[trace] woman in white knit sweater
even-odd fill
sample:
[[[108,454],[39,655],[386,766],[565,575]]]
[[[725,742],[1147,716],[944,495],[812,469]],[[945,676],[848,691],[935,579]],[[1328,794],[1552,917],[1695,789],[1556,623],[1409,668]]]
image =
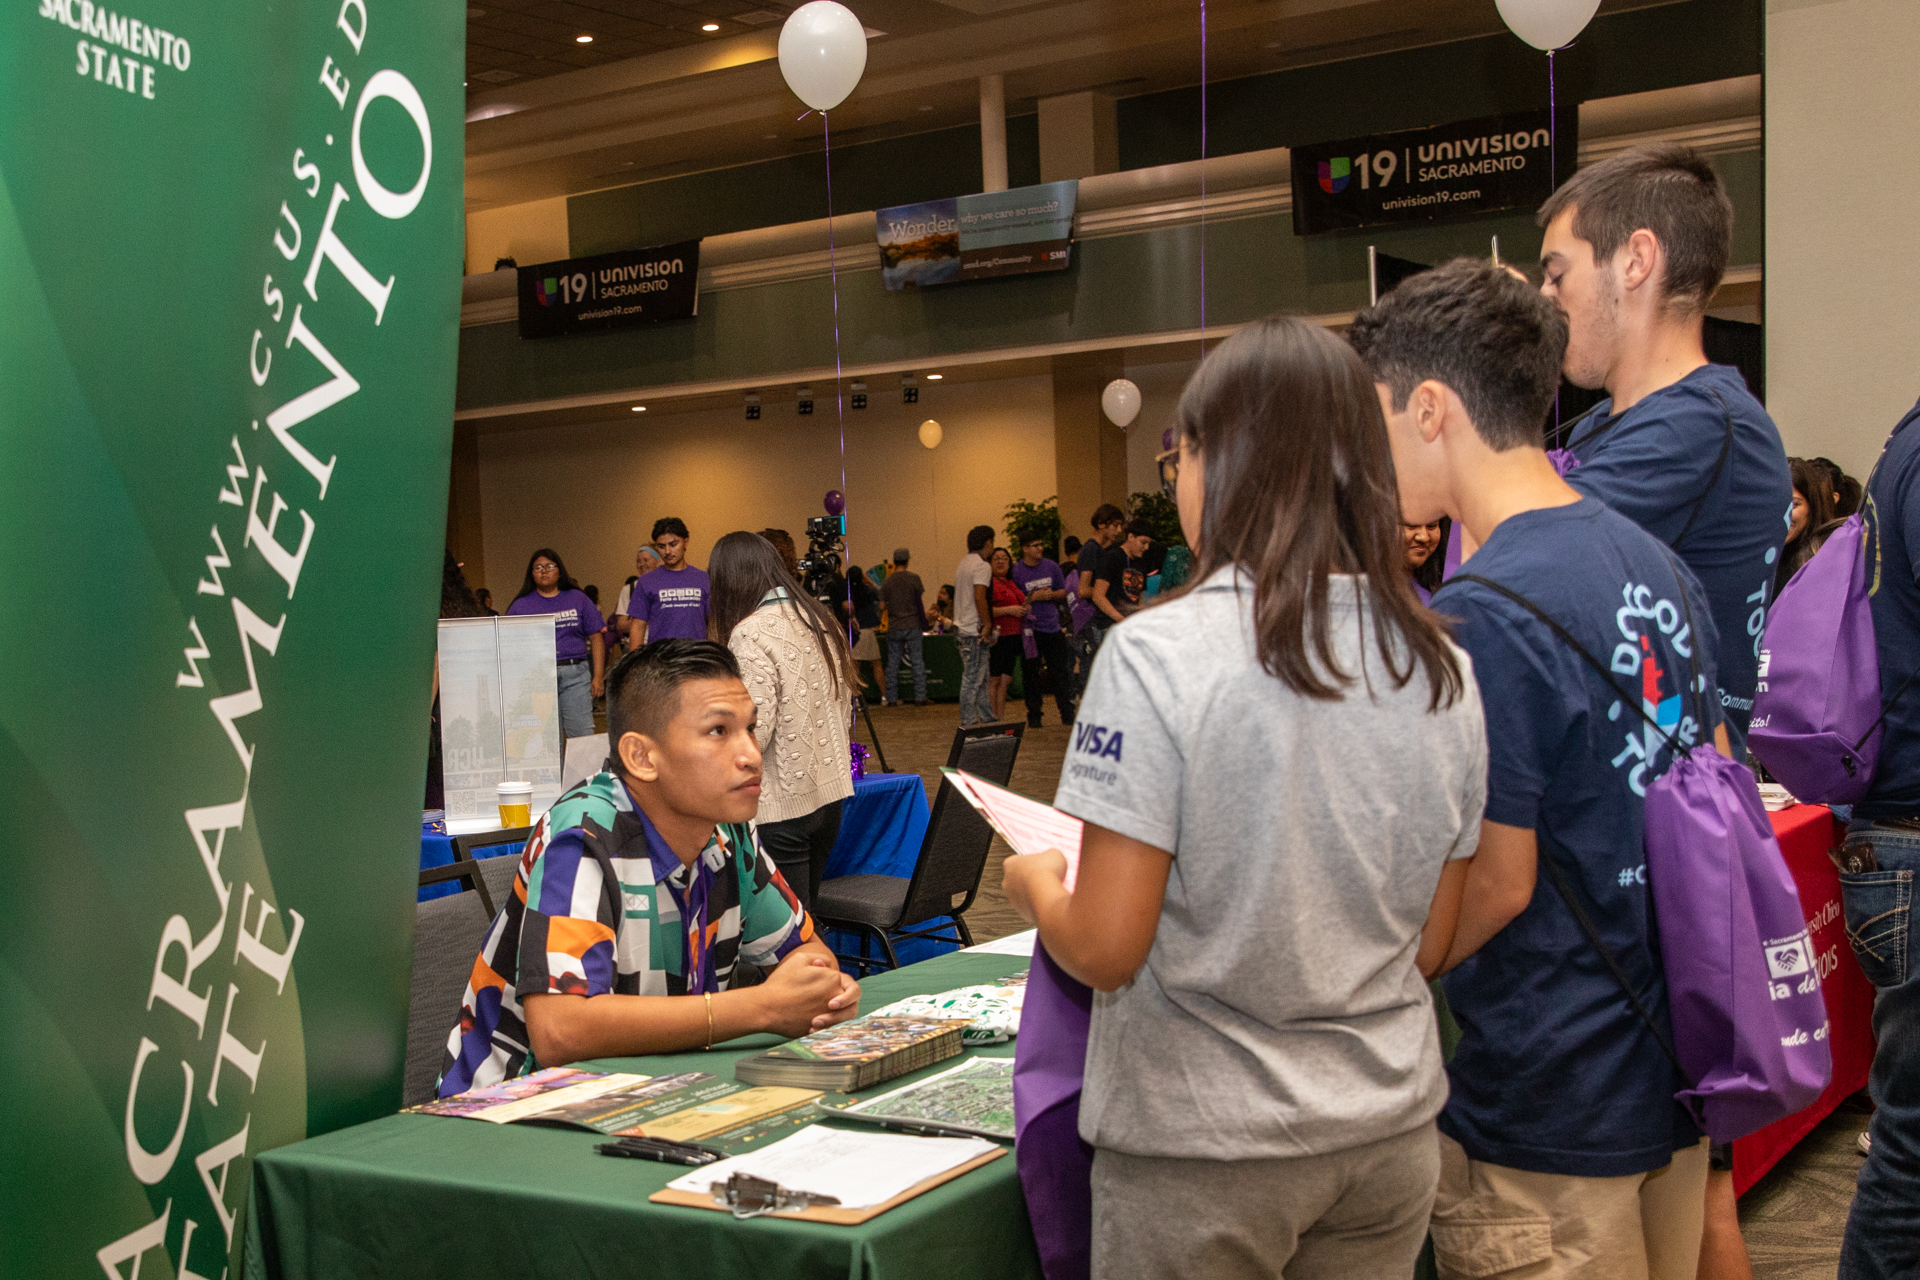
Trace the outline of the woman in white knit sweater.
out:
[[[757,820],[760,841],[803,906],[810,910],[839,829],[843,801],[853,793],[850,770],[851,692],[855,679],[846,639],[827,610],[809,596],[788,572],[777,550],[757,533],[734,532],[719,539],[707,564],[712,593],[711,634],[732,649],[757,710],[757,737],[763,754],[763,780]]]

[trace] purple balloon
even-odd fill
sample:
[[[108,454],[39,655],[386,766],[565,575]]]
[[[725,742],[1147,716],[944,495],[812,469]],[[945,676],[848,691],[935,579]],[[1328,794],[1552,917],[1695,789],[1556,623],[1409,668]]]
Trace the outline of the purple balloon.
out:
[[[1170,427],[1163,431],[1162,442],[1162,448],[1163,452],[1171,449],[1175,447],[1174,434],[1172,428]]]
[[[846,504],[844,495],[839,490],[829,490],[824,497],[824,508],[829,515],[838,516],[844,513]]]

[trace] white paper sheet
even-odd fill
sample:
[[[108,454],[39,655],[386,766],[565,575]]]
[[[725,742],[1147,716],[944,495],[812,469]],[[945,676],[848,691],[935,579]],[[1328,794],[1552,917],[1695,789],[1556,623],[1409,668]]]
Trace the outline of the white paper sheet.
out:
[[[712,1183],[723,1182],[736,1171],[775,1182],[788,1189],[838,1197],[841,1208],[860,1209],[884,1203],[920,1183],[998,1148],[995,1143],[982,1139],[918,1137],[894,1133],[835,1129],[815,1125],[759,1150],[696,1169],[668,1184],[673,1189],[708,1196]]]
[[[963,771],[943,770],[966,799],[975,806],[1017,854],[1032,854],[1058,848],[1067,858],[1066,887],[1071,893],[1077,877],[1083,822],[1055,808],[986,781]]]
[[[970,953],[1006,955],[1031,957],[1037,941],[1037,928],[964,949]]]

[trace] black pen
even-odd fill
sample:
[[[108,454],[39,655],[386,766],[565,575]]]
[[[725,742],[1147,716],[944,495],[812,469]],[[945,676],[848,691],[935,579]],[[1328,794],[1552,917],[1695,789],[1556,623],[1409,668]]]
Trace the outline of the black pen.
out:
[[[721,1157],[709,1152],[627,1143],[596,1144],[595,1150],[600,1154],[607,1156],[650,1160],[692,1167],[698,1167],[717,1162]]]

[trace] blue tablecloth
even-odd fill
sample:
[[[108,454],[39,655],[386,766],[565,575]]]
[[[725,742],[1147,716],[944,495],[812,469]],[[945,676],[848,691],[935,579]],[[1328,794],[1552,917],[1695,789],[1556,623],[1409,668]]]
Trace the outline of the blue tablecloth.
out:
[[[423,824],[419,866],[421,870],[450,865],[454,862],[453,837],[444,831],[444,824],[433,824],[443,829],[437,831]],[[417,900],[422,902],[462,891],[460,881],[452,880],[429,886],[420,887],[417,891]],[[477,847],[472,851],[477,859],[521,854],[525,846],[524,842]]]
[[[908,878],[913,872],[931,818],[923,780],[918,774],[871,773],[855,782],[855,794],[844,803],[839,834],[822,879],[855,874],[883,874]],[[957,949],[958,942],[915,940],[894,945],[903,966]],[[828,945],[842,954],[856,954],[861,949],[860,934],[839,930],[827,930]],[[877,959],[881,953],[870,938],[865,945]]]

